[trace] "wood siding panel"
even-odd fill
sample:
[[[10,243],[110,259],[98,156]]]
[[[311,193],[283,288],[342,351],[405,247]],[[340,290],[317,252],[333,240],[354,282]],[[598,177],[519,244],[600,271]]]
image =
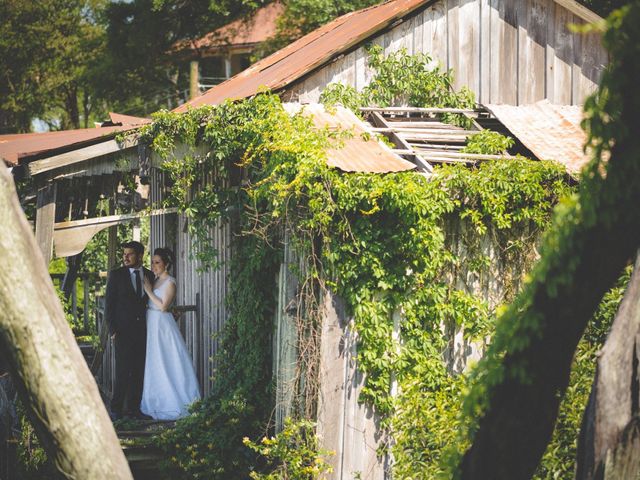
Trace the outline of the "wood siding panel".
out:
[[[608,55],[602,46],[601,35],[590,33],[581,36],[582,52],[581,58],[579,58],[580,74],[578,79],[577,98],[583,99],[590,95],[596,90],[605,67],[608,62]]]
[[[433,5],[425,14],[425,20],[430,22],[431,26],[429,30],[430,37],[424,40],[429,44],[431,49],[428,53],[430,53],[434,60],[438,62],[441,67],[447,68],[448,63],[447,18],[446,4],[444,0],[440,0]]]
[[[454,86],[457,91],[460,87],[460,83],[458,79],[460,66],[459,62],[460,56],[460,39],[459,35],[460,27],[460,0],[446,0],[447,9],[446,13],[447,21],[447,29],[446,33],[447,39],[447,68],[452,69],[455,77]]]
[[[480,7],[480,22],[478,39],[480,43],[479,48],[479,89],[477,98],[480,103],[490,103],[491,84],[491,9],[489,0],[480,0],[479,9]]]
[[[550,101],[557,104],[571,104],[572,94],[571,84],[572,86],[573,43],[574,35],[568,30],[568,24],[573,21],[573,15],[560,6],[556,6],[553,22],[554,29],[553,44],[554,49],[553,68],[553,76],[550,82],[553,86]]]
[[[546,24],[548,0],[517,0],[518,8],[518,47],[519,51],[518,58],[518,104],[531,104],[544,98],[544,86],[546,70],[545,57],[545,50],[547,29]]]
[[[422,52],[428,54],[443,68],[453,68],[456,90],[465,85],[475,92],[477,99],[483,103],[528,104],[547,98],[557,104],[582,103],[587,95],[593,91],[608,60],[607,54],[601,45],[599,35],[582,36],[569,31],[567,23],[582,23],[564,7],[551,0],[437,0],[425,9],[386,32],[366,42],[379,45],[388,53],[404,48],[410,53]],[[364,43],[357,50],[322,68],[289,89],[285,99],[316,103],[323,88],[332,81],[341,81],[354,86],[359,90],[369,83],[372,72],[367,66]]]
[[[459,17],[459,50],[458,63],[456,77],[456,83],[459,88],[466,86],[477,93],[480,91],[480,0],[460,0],[458,13]]]

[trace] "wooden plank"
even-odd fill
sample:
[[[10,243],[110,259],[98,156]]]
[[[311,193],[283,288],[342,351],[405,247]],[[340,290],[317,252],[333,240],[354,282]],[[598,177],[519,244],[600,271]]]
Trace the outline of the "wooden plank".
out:
[[[392,132],[390,135],[391,140],[397,147],[408,150],[412,150],[410,147],[405,140],[398,135]],[[414,157],[419,169],[430,173],[433,171],[433,167],[420,156],[416,154]],[[376,112],[372,112],[371,115],[373,123],[379,127],[387,128],[389,127],[385,120],[380,113]]]
[[[152,215],[162,215],[177,212],[177,208],[167,208],[165,209],[158,209],[128,214],[113,215],[62,222],[55,223],[54,227],[57,230],[61,230],[92,225],[97,225],[106,223],[110,223],[118,221],[129,221]]]
[[[573,34],[573,51],[571,83],[571,104],[576,105],[581,103],[581,65],[583,61],[583,39],[581,35]],[[579,26],[584,25],[584,21],[574,15],[573,18],[573,23]]]
[[[479,98],[480,86],[480,79],[479,75],[480,67],[480,3],[478,0],[460,0],[458,14],[459,30],[458,28],[459,42],[458,62],[457,71],[457,83],[460,87],[466,86],[476,94],[476,98]]]
[[[447,11],[446,0],[439,0],[430,7],[427,11],[427,16],[431,24],[430,33],[430,39],[425,39],[428,45],[430,43],[432,58],[443,68],[448,69],[448,50],[447,27]]]
[[[476,130],[463,130],[453,129],[449,130],[439,129],[413,128],[394,127],[392,123],[386,122],[390,127],[376,127],[369,129],[374,132],[394,132],[403,134],[403,135],[407,133],[411,135],[439,135],[444,136],[451,135],[455,135],[459,136],[464,135],[471,135],[479,132]]]
[[[491,44],[491,9],[489,0],[480,0],[479,6],[480,12],[480,19],[478,39],[479,39],[479,90],[477,98],[479,103],[489,103],[491,91]]]
[[[412,51],[414,55],[420,53],[424,53],[423,47],[424,45],[424,27],[425,19],[424,21],[425,11],[421,12],[412,19],[413,32],[412,39],[413,39],[412,46]]]
[[[518,104],[531,104],[544,98],[544,80],[546,68],[545,57],[547,10],[547,0],[518,0],[518,32],[519,36],[518,77]]]
[[[37,192],[37,196],[35,230],[36,241],[43,255],[45,265],[47,269],[52,256],[53,244],[53,235],[55,219],[56,203],[56,195],[57,185],[54,183],[49,183],[40,187]]]
[[[568,24],[573,21],[573,15],[564,8],[556,6],[553,21],[554,30],[553,43],[554,48],[553,67],[553,87],[552,91],[553,95],[550,99],[553,103],[566,105],[571,104],[572,92],[572,71],[573,59],[574,39],[575,35],[569,31]]]
[[[70,165],[101,156],[121,151],[137,145],[137,140],[130,140],[123,142],[119,142],[115,140],[108,140],[108,141],[82,148],[29,163],[29,175],[34,176],[47,171]]]
[[[498,103],[517,104],[517,76],[518,72],[517,51],[518,34],[517,29],[517,14],[516,3],[511,0],[491,0],[492,5],[491,26],[492,47],[491,54],[492,67],[491,103]]]
[[[455,90],[459,90],[462,85],[459,79],[460,63],[460,43],[459,32],[460,28],[459,15],[459,10],[460,0],[446,0],[447,6],[447,39],[448,45],[447,68],[453,70],[454,78],[454,86]]]
[[[471,114],[469,115],[483,113],[477,110],[454,108],[435,108],[413,107],[361,107],[360,110],[364,112],[379,112],[402,113],[450,113]]]
[[[582,56],[581,54],[580,73],[576,103],[583,104],[586,98],[595,91],[599,83],[600,78],[608,61],[607,54],[602,45],[601,39],[601,35],[597,33],[588,33],[581,36]]]
[[[412,47],[413,49],[413,29],[412,18],[399,23],[386,34],[389,40],[389,44],[385,47],[385,52],[388,56],[391,53],[396,52],[402,49],[406,50],[408,54],[413,54]]]
[[[367,68],[367,55],[364,48],[360,47],[355,52],[355,87],[357,91],[361,91],[365,86],[369,84],[370,80],[370,72]]]
[[[590,23],[595,23],[599,22],[603,20],[599,15],[573,0],[553,0],[559,5],[560,5],[576,16],[579,20],[580,19],[585,22]]]
[[[554,95],[554,79],[555,41],[555,22],[557,6],[554,1],[549,4],[548,12],[549,17],[547,21],[547,30],[546,35],[547,39],[547,43],[545,47],[545,64],[544,93],[544,98],[553,103]]]

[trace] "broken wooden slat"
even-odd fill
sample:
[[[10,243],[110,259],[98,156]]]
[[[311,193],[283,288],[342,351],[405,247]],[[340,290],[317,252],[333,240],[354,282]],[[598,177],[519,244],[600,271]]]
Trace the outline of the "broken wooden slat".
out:
[[[411,150],[406,140],[401,137],[395,132],[390,132],[389,135],[393,143],[398,147],[405,148],[403,149]],[[413,153],[416,162],[421,169],[429,173],[433,171],[433,167],[418,154]],[[389,126],[385,120],[380,113],[376,112],[371,112],[371,116],[375,125],[381,128],[389,128]]]
[[[105,155],[121,151],[137,145],[137,140],[119,142],[113,139],[107,141],[43,159],[32,162],[28,164],[29,174],[33,176],[62,167]]]

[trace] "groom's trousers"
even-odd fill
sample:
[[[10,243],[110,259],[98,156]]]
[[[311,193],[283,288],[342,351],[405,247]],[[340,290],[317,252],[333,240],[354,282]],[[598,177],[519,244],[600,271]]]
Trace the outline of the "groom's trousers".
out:
[[[128,331],[116,334],[114,341],[115,359],[115,382],[111,405],[111,410],[119,416],[124,412],[138,413],[140,409],[144,377],[146,349],[146,329],[143,321],[140,324]]]

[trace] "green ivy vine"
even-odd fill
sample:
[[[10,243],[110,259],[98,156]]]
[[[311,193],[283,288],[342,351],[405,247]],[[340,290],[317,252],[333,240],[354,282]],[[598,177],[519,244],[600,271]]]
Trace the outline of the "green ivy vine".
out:
[[[269,419],[272,407],[271,334],[275,303],[275,273],[282,259],[283,232],[288,231],[298,251],[307,253],[306,277],[325,286],[344,299],[358,331],[358,365],[367,376],[361,399],[372,405],[395,440],[390,446],[399,478],[438,474],[440,456],[456,429],[465,375],[452,375],[442,357],[449,344],[442,325],[463,330],[466,338],[481,341],[493,331],[493,305],[452,281],[463,267],[482,278],[491,262],[502,262],[507,276],[504,283],[517,283],[535,257],[534,246],[556,203],[570,191],[563,168],[555,163],[521,159],[480,163],[472,168],[456,165],[439,167],[431,178],[410,172],[381,175],[359,173],[345,174],[327,166],[325,149],[340,143],[341,133],[316,128],[305,114],[288,115],[277,97],[266,92],[248,100],[197,109],[180,116],[162,111],[143,131],[141,138],[166,159],[164,165],[173,182],[170,202],[186,215],[201,259],[215,266],[218,252],[208,249],[207,229],[219,221],[233,221],[236,237],[229,300],[230,317],[222,337],[223,349],[212,395],[194,407],[193,413],[161,438],[161,445],[169,454],[174,465],[189,478],[245,478],[251,473],[268,475],[273,468],[259,444],[242,438],[261,438],[270,431]],[[444,99],[437,106],[472,105],[467,93],[452,94],[450,73],[426,69],[427,56],[412,58],[402,52],[385,61],[374,48],[371,59],[380,73],[365,95],[382,101],[395,101],[397,93],[386,76],[399,70],[392,62],[403,62],[406,71],[420,70],[419,86],[439,82]],[[495,258],[487,258],[477,240],[489,235],[499,247]],[[393,314],[402,313],[400,343],[393,337]],[[411,102],[432,102],[423,91],[410,98]],[[392,377],[397,381],[399,394],[395,397],[389,392]],[[462,241],[469,248],[463,257],[457,247]],[[451,225],[461,225],[465,233],[452,233]],[[505,288],[503,302],[514,293]]]

